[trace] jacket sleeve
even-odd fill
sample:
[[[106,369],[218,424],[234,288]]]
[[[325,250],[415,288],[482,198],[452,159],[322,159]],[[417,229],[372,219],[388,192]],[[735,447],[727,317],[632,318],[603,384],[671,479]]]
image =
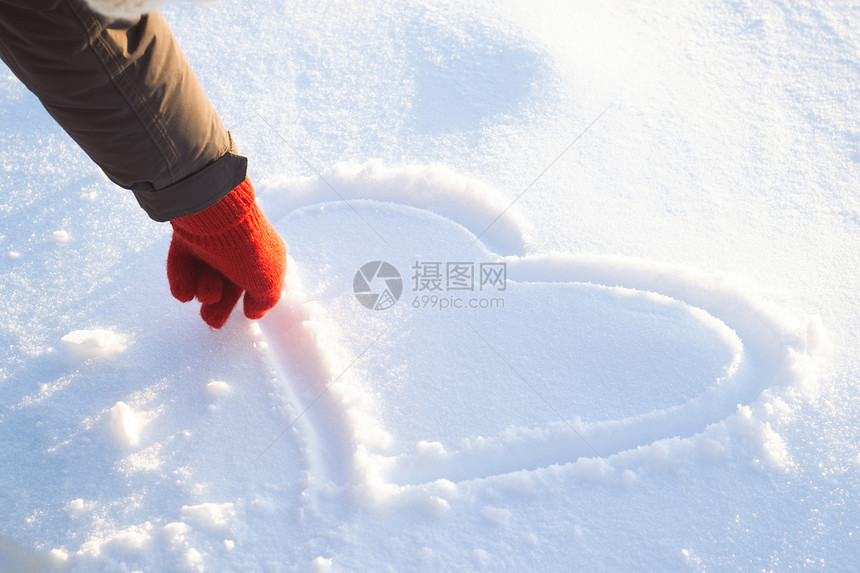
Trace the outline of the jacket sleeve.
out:
[[[200,212],[225,196],[245,178],[247,159],[236,154],[231,138],[214,109],[163,18],[157,11],[130,20],[109,18],[91,11],[84,0],[0,0],[0,56],[40,101],[59,124],[117,185],[131,190],[144,210],[155,220],[164,221]],[[151,0],[97,0],[107,4],[134,4],[138,9]]]

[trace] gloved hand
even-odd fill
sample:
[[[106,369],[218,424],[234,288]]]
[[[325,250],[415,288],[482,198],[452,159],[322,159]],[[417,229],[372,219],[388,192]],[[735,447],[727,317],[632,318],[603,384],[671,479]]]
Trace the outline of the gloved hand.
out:
[[[184,303],[196,298],[202,303],[201,316],[206,323],[215,328],[222,328],[244,290],[244,313],[250,319],[262,318],[279,300],[286,270],[286,251],[284,243],[256,205],[251,182],[247,179],[217,203],[198,213],[172,220],[173,236],[167,259],[167,273],[172,295]]]

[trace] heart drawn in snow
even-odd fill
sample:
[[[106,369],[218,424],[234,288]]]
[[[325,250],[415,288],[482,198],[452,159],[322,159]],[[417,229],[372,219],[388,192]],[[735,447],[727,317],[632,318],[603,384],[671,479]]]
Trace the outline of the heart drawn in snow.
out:
[[[285,299],[261,324],[274,363],[280,371],[296,416],[307,430],[313,469],[332,481],[373,490],[407,489],[442,480],[457,482],[613,455],[674,437],[688,439],[737,414],[740,406],[754,403],[769,387],[800,388],[814,385],[814,357],[820,337],[814,323],[797,328],[725,278],[678,266],[606,256],[498,256],[474,239],[476,234],[448,217],[400,204],[350,198],[350,203],[321,203],[291,210],[276,225],[289,244],[293,262]],[[370,261],[385,261],[404,278],[399,302],[385,311],[371,310],[358,302],[352,289],[356,272]],[[497,245],[517,244],[517,237],[489,237]]]

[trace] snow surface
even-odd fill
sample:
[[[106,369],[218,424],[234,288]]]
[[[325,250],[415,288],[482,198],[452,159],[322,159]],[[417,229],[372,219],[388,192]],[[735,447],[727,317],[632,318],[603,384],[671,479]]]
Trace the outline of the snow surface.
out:
[[[0,357],[0,571],[337,571],[854,570],[860,554],[860,404],[857,399],[860,285],[860,7],[839,0],[635,3],[611,1],[295,2],[169,3],[163,11],[211,98],[247,156],[262,208],[289,243],[290,261],[284,299],[267,317],[254,323],[236,314],[220,332],[207,329],[194,306],[171,299],[164,271],[170,228],[148,220],[128,193],[111,185],[7,70],[0,70],[0,333],[9,350]],[[401,300],[387,310],[368,310],[352,294],[357,270],[370,261],[387,261],[402,274]],[[435,263],[473,265],[476,290],[417,290]],[[480,265],[504,265],[506,282],[480,285]]]

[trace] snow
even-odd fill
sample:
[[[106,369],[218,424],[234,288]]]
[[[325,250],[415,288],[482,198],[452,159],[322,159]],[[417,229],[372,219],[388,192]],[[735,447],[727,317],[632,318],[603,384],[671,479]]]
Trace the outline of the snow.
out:
[[[70,359],[84,360],[102,358],[110,358],[124,351],[127,344],[124,336],[107,329],[94,328],[71,331],[59,340],[65,345]]]
[[[115,440],[122,446],[127,448],[137,446],[140,442],[140,433],[145,423],[140,414],[134,410],[124,402],[120,401],[115,406],[110,409],[110,421],[111,431]]]
[[[171,299],[164,270],[170,227],[148,220],[129,193],[112,186],[8,71],[0,70],[0,332],[7,349],[0,362],[0,571],[257,571],[852,570],[860,554],[858,362],[860,118],[860,11],[849,2],[658,3],[485,0],[478,2],[219,2],[166,4],[163,12],[249,164],[260,205],[290,247],[283,301],[261,321],[235,314],[219,332],[205,327],[195,306]],[[400,272],[402,292],[391,308],[370,311],[353,294],[357,271],[372,261],[386,262]],[[376,277],[369,285],[378,290],[394,278]]]

